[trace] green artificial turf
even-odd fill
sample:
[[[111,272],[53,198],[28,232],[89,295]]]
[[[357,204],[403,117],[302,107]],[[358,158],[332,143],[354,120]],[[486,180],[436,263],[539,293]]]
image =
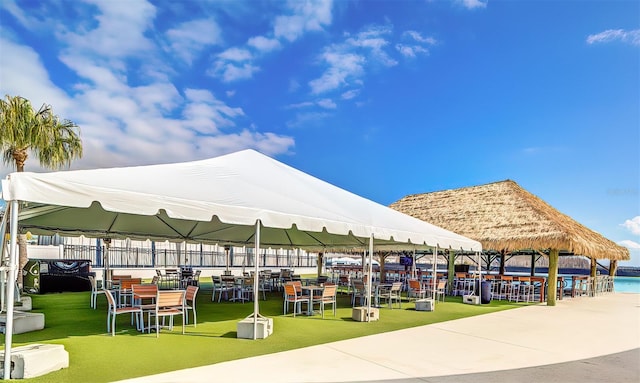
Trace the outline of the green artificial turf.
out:
[[[380,308],[380,320],[368,323],[351,320],[352,310],[349,295],[343,294],[338,295],[338,309],[335,318],[329,310],[323,320],[319,314],[311,317],[283,315],[282,293],[268,294],[266,301],[260,300],[260,314],[274,318],[274,333],[267,338],[254,341],[236,338],[236,322],[253,313],[253,303],[224,303],[211,302],[211,284],[205,282],[198,293],[197,302],[198,327],[186,326],[186,335],[181,334],[179,325],[174,327],[174,331],[162,330],[158,339],[155,334],[139,333],[130,323],[130,316],[122,314],[117,317],[115,338],[106,333],[106,298],[99,295],[97,310],[89,307],[90,292],[32,295],[33,312],[45,312],[45,329],[13,336],[13,346],[37,343],[62,344],[69,353],[70,367],[37,378],[22,380],[26,382],[107,382],[249,357],[422,325],[445,321],[523,306],[515,303],[500,301],[478,306],[461,304],[461,297],[448,297],[444,303],[438,302],[434,312],[416,312],[412,302],[404,300],[401,309]]]

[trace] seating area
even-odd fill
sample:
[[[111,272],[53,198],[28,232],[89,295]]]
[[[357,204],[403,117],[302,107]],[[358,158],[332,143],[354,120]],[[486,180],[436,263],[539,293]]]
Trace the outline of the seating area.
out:
[[[195,283],[186,283],[184,289],[179,288],[180,284],[167,284],[166,281],[175,279],[170,271],[169,279],[165,278],[165,283],[161,284],[161,277],[155,274],[150,283],[144,283],[143,278],[133,278],[129,275],[114,275],[109,284],[110,288],[97,290],[97,284],[93,277],[90,301],[90,307],[95,309],[98,305],[97,298],[101,293],[105,295],[107,302],[107,332],[114,336],[116,332],[116,318],[121,314],[130,314],[130,324],[137,331],[150,333],[153,329],[158,334],[163,327],[173,331],[174,316],[182,315],[182,333],[184,333],[184,326],[190,322],[189,316],[193,316],[193,326],[197,325],[196,299],[199,288]],[[195,272],[190,280],[195,281]],[[171,286],[176,286],[176,288],[167,289]],[[169,321],[165,326],[165,319]]]
[[[320,315],[324,320],[329,309],[335,317],[337,309],[347,301],[351,307],[366,306],[369,302],[373,308],[403,309],[403,303],[430,300],[432,305],[438,302],[444,302],[448,294],[446,275],[440,275],[438,279],[432,280],[430,273],[419,278],[384,283],[374,280],[370,289],[362,279],[341,276],[335,279],[325,276],[299,278],[285,271],[275,272],[268,270],[259,272],[258,289],[254,291],[254,280],[252,271],[241,276],[227,275],[213,275],[206,291],[211,293],[211,302],[245,303],[253,301],[255,293],[258,299],[265,300],[280,296],[282,300],[282,314],[286,316],[307,316]],[[123,314],[129,314],[129,326],[137,331],[148,332],[166,329],[173,331],[175,316],[182,316],[182,333],[187,325],[197,326],[198,320],[196,305],[197,295],[201,289],[199,277],[195,272],[176,284],[166,282],[175,279],[172,272],[154,276],[150,283],[146,283],[140,278],[133,278],[129,275],[114,275],[109,283],[110,289],[98,289],[99,283],[92,276],[91,283],[90,307],[95,310],[98,306],[98,297],[104,294],[107,300],[107,333],[116,334],[116,318]],[[546,281],[544,277],[487,274],[483,276],[482,288],[488,283],[491,300],[525,303],[541,302],[545,296]],[[593,278],[586,276],[575,276],[568,278],[558,277],[558,287],[559,298],[592,296],[612,291],[613,282],[609,276],[600,276]],[[453,296],[480,294],[480,285],[477,278],[468,273],[456,273],[451,290]],[[169,299],[174,299],[172,308],[166,303]],[[176,303],[176,296],[181,296],[181,303]],[[118,327],[127,325],[124,321]],[[171,290],[168,286],[177,286]]]
[[[200,280],[201,270],[195,270],[190,267],[183,267],[179,268],[155,269],[158,282],[159,288],[164,290],[175,289],[186,289],[188,285],[199,286]]]

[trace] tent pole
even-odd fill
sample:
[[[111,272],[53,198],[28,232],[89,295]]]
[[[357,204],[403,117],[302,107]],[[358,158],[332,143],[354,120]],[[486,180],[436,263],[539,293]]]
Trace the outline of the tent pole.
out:
[[[478,273],[478,293],[477,291],[478,296],[481,296],[482,286],[482,276],[481,257],[480,252],[476,252],[477,257]]]
[[[259,270],[257,258],[260,250],[260,227],[261,221],[257,219],[256,226],[255,244],[254,259],[254,267],[253,296],[254,300],[253,329],[253,340],[257,340],[257,324],[259,313],[259,303],[258,299],[259,295],[259,278],[258,274]]]
[[[433,250],[432,265],[432,298],[435,304],[436,298],[437,276],[437,260],[438,246],[436,245]]]
[[[16,257],[18,252],[17,249],[17,240],[18,200],[12,200],[10,207],[10,250],[9,267],[6,292],[6,304],[7,310],[6,314],[5,335],[5,347],[4,360],[3,379],[10,379],[11,369],[11,351],[13,330],[15,290],[17,263]]]
[[[107,288],[108,284],[106,283],[112,281],[112,274],[110,266],[109,254],[110,250],[111,238],[103,238],[103,242],[105,247],[103,254],[104,259],[103,264],[104,271],[103,272],[103,288]]]
[[[414,246],[412,257],[413,258],[412,263],[412,272],[411,277],[412,279],[416,279],[417,278],[416,267],[416,250]]]
[[[369,253],[368,260],[369,258],[369,263],[367,267],[367,275],[368,273],[367,282],[367,322],[371,321],[370,320],[371,304],[372,280],[373,282],[372,273],[372,262],[373,246],[373,242],[374,238],[372,233],[369,240]]]
[[[3,216],[0,225],[0,262],[2,266],[0,273],[0,312],[4,311],[6,307],[6,302],[5,297],[7,277],[6,273],[8,265],[9,258],[5,259],[5,253],[8,257],[9,253],[5,242],[7,227],[8,217],[10,213],[7,211]]]

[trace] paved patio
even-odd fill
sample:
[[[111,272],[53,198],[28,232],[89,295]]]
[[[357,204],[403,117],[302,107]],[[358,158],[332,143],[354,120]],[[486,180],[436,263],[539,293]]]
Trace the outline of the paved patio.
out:
[[[640,294],[617,293],[591,298],[577,298],[558,301],[556,306],[537,305],[408,329],[331,343],[283,352],[127,380],[122,382],[206,382],[223,379],[225,383],[244,382],[279,383],[298,382],[386,382],[390,383],[431,382],[469,382],[518,381],[527,376],[528,381],[546,371],[549,377],[556,377],[558,382],[578,382],[599,381],[604,376],[610,381],[640,382],[640,366],[638,359],[640,344]],[[584,365],[600,366],[585,378],[582,374],[575,376],[576,371],[584,371]],[[591,358],[600,358],[590,362],[582,361]]]

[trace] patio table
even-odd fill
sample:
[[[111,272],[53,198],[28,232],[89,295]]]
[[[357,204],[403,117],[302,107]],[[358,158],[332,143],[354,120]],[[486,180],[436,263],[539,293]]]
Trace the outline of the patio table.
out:
[[[392,285],[391,283],[376,283],[378,284],[374,284],[375,289],[374,294],[374,307],[381,307],[379,302],[381,293],[390,289],[391,289]]]
[[[301,287],[303,291],[305,290],[309,291],[309,297],[308,310],[307,315],[311,316],[314,314],[312,300],[313,302],[314,291],[318,291],[323,292],[321,291],[325,288],[323,286],[315,285],[306,285]]]

